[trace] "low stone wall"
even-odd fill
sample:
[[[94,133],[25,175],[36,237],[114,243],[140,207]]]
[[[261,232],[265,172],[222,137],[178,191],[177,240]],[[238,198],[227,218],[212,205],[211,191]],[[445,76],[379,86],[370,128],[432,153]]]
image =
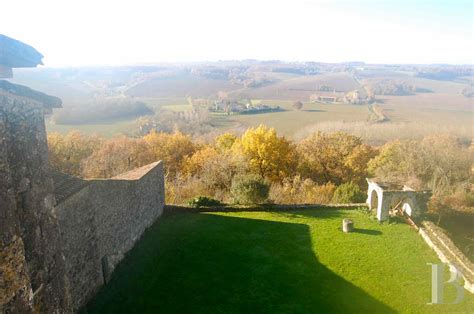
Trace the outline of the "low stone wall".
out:
[[[199,208],[182,205],[166,205],[164,209],[164,215],[170,215],[182,213],[214,212],[245,212],[264,211],[266,212],[283,211],[287,212],[302,209],[314,210],[335,209],[343,208],[346,209],[354,209],[363,208],[368,209],[367,204],[363,203],[352,203],[348,204],[271,204],[247,206],[239,206],[225,205],[209,207],[203,207]]]
[[[461,273],[464,280],[464,285],[465,289],[474,294],[474,265],[454,244],[449,237],[445,234],[443,230],[431,222],[429,221],[423,221],[419,229],[419,233],[425,241],[435,252],[443,263],[449,265],[452,272],[455,269]]]
[[[161,162],[157,162],[108,180],[88,180],[84,188],[61,202],[56,208],[58,214],[61,236],[66,263],[66,267],[74,309],[78,309],[82,305],[108,280],[115,267],[124,256],[126,252],[130,250],[146,229],[162,214],[164,205],[164,184],[163,167]]]

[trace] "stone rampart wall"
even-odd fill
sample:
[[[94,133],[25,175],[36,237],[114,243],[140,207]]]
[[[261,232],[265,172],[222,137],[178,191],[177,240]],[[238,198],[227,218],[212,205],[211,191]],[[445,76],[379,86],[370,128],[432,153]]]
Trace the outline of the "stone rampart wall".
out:
[[[74,308],[77,309],[87,301],[109,277],[118,263],[133,246],[147,228],[162,214],[164,206],[164,184],[163,167],[161,162],[156,162],[117,177],[105,180],[89,180],[88,185],[59,204],[56,208],[58,215],[66,266]]]

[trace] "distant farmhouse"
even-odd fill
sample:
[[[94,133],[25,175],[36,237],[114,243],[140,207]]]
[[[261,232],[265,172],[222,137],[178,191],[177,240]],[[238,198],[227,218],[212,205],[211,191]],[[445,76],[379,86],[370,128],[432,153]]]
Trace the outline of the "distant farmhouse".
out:
[[[374,99],[373,97],[369,96],[363,91],[356,90],[348,92],[349,93],[338,92],[334,90],[331,92],[325,89],[318,92],[310,96],[310,101],[314,103],[334,103],[353,104],[360,105],[373,103]]]
[[[311,95],[310,100],[311,102],[318,103],[337,103],[342,102],[343,95],[340,93],[337,94],[333,92],[319,92],[319,93]]]
[[[281,111],[282,109],[278,106],[274,106],[262,103],[258,104],[252,104],[251,101],[245,101],[245,102],[233,100],[232,101],[216,100],[214,104],[208,107],[209,111],[217,113],[225,113],[229,115],[232,114],[253,114],[271,112]]]
[[[344,103],[351,104],[368,104],[373,102],[374,101],[373,97],[368,96],[366,92],[362,92],[358,90],[354,90],[354,91],[348,93],[344,96],[343,101]]]

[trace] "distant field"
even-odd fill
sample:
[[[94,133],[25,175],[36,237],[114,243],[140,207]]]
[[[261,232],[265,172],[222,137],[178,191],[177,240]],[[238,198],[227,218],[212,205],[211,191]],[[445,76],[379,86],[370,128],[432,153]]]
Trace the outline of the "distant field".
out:
[[[66,125],[54,124],[47,120],[46,123],[46,129],[48,133],[54,132],[65,133],[75,130],[88,134],[95,134],[107,137],[111,137],[126,134],[130,134],[134,129],[135,118],[134,120],[117,121],[108,123],[100,124],[84,124]]]
[[[398,80],[403,81],[414,86],[428,89],[433,92],[427,93],[417,93],[416,95],[404,96],[391,96],[385,95],[376,97],[383,102],[380,107],[381,107],[392,122],[432,123],[441,127],[451,126],[468,127],[472,126],[473,120],[473,100],[462,95],[461,91],[466,85],[455,82],[433,80],[405,75],[397,77],[389,77]],[[383,79],[388,77],[377,77],[369,80],[363,80],[364,83]]]
[[[171,105],[162,105],[161,108],[169,110],[178,112],[192,110],[192,106],[188,104],[175,104]]]
[[[472,77],[461,77],[455,81],[433,80],[414,76],[415,72],[403,71],[396,71],[394,67],[375,67],[354,71],[323,71],[316,75],[304,75],[271,71],[271,66],[263,64],[255,67],[250,67],[242,73],[250,77],[267,79],[272,82],[259,87],[247,87],[225,79],[210,79],[178,67],[151,69],[149,73],[138,68],[110,68],[42,69],[17,71],[14,81],[62,98],[65,107],[80,106],[91,103],[98,97],[129,97],[135,101],[143,101],[153,110],[165,109],[179,112],[191,109],[186,97],[216,99],[218,92],[225,92],[230,99],[248,98],[268,104],[281,106],[286,111],[249,115],[213,115],[212,124],[222,131],[245,128],[265,124],[276,128],[279,133],[291,137],[299,137],[311,130],[336,130],[338,126],[347,131],[364,134],[364,138],[374,138],[369,132],[380,134],[382,129],[392,138],[399,132],[408,134],[413,131],[419,136],[424,133],[447,130],[454,135],[462,134],[465,139],[472,137],[473,111],[473,99],[460,94]],[[309,97],[322,85],[331,87],[343,94],[375,81],[385,79],[402,81],[417,87],[429,89],[432,93],[420,93],[409,96],[376,96],[381,103],[377,106],[389,120],[382,125],[373,126],[367,123],[370,113],[367,106],[336,104],[317,104],[309,103]],[[61,125],[47,124],[48,131],[66,132],[75,129],[89,133],[97,133],[108,136],[131,132],[135,119],[130,119],[99,124],[79,125]],[[304,102],[303,111],[295,111],[291,104],[297,100]],[[382,135],[373,140],[380,143]],[[357,78],[351,73],[356,73]]]
[[[330,104],[317,104],[308,102],[304,104],[303,110],[299,111],[295,110],[292,106],[292,101],[282,100],[252,99],[253,104],[262,103],[274,106],[280,106],[285,111],[245,115],[237,114],[213,116],[215,121],[220,120],[218,124],[224,131],[236,127],[243,128],[254,127],[263,124],[277,129],[280,134],[290,137],[300,129],[318,122],[331,121],[366,121],[370,113],[366,106],[360,105]],[[162,105],[162,108],[175,111],[183,111],[191,109],[191,106],[184,102],[180,104]]]
[[[381,124],[368,124],[364,127],[368,120],[370,113],[366,105],[328,104],[305,103],[302,111],[296,111],[292,106],[292,101],[260,99],[254,102],[259,102],[282,107],[285,111],[248,115],[225,115],[213,116],[213,124],[223,131],[231,130],[235,128],[242,129],[263,124],[276,128],[279,133],[286,136],[299,138],[307,130],[318,129],[319,124],[325,131],[333,124],[332,132],[338,128],[361,135],[369,139],[376,137],[375,143],[381,143],[382,131],[391,133],[386,137],[391,139],[398,134],[410,132],[417,136],[431,132],[448,132],[454,135],[466,137],[472,136],[472,129],[473,117],[468,98],[461,96],[429,93],[412,96],[380,96],[384,103],[379,106],[391,121]],[[47,131],[65,132],[74,129],[87,133],[97,133],[106,136],[111,136],[130,132],[135,119],[125,121],[119,121],[101,124],[85,125],[55,125],[47,122]],[[183,99],[153,99],[147,98],[143,100],[155,109],[161,108],[178,112],[190,110],[191,106]],[[353,129],[350,123],[355,123],[354,126],[358,129]],[[365,127],[365,132],[361,132]]]
[[[326,104],[321,104],[305,103],[303,108],[300,112],[292,108],[292,102],[288,101],[280,101],[264,100],[263,103],[267,103],[273,105],[279,105],[287,111],[249,115],[232,115],[227,118],[238,122],[247,127],[252,127],[264,124],[276,128],[280,134],[291,137],[300,129],[313,124],[325,121],[366,121],[369,115],[369,112],[366,106],[352,105]]]
[[[322,85],[326,85],[334,88],[338,91],[342,91],[347,92],[355,89],[360,86],[353,78],[352,76],[346,73],[328,73],[330,74],[325,74],[306,76],[300,76],[281,81],[265,86],[257,88],[248,88],[243,91],[240,90],[230,95],[234,95],[244,94],[251,98],[272,99],[295,101],[295,100],[308,101],[310,96]]]
[[[127,90],[127,95],[131,96],[152,98],[175,97],[184,97],[188,96],[199,97],[205,97],[209,95],[215,95],[222,90],[231,90],[240,88],[240,86],[231,84],[229,81],[217,79],[208,79],[201,77],[190,75],[182,75],[174,77],[154,78],[134,86]]]
[[[461,95],[450,95],[442,94],[429,93],[413,96],[383,96],[384,104],[380,106],[384,108],[386,113],[392,121],[399,122],[429,122],[443,126],[448,125],[462,125],[467,126],[472,125],[473,120],[472,109],[472,101]]]

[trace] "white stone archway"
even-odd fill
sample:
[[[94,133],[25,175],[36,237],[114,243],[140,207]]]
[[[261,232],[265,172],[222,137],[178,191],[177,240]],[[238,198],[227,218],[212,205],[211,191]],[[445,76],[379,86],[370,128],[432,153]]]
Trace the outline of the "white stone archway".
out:
[[[388,216],[388,211],[386,212],[387,217],[385,217],[385,213],[382,212],[383,200],[383,189],[379,186],[376,184],[371,184],[369,181],[368,196],[367,203],[369,207],[369,210],[374,211],[375,211],[377,216],[378,220],[384,220],[389,217]]]
[[[409,187],[390,183],[377,182],[372,179],[366,179],[368,183],[368,194],[367,203],[370,211],[376,211],[377,218],[380,222],[389,219],[390,209],[397,207],[401,207],[406,214],[411,217],[416,217],[421,215],[426,208],[426,203],[431,195],[430,191],[416,191]]]

